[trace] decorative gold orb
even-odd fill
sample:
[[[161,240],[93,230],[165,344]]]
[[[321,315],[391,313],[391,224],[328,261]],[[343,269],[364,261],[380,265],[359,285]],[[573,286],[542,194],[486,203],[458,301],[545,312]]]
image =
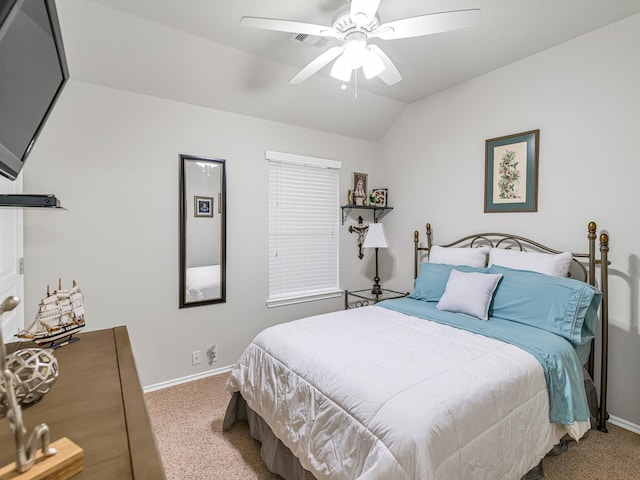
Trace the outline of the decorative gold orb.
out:
[[[37,401],[51,389],[58,377],[58,363],[51,349],[26,348],[7,355],[7,367],[14,375],[14,384],[17,403],[24,407],[28,406]],[[6,389],[4,382],[0,382],[0,416],[6,415],[7,408]]]

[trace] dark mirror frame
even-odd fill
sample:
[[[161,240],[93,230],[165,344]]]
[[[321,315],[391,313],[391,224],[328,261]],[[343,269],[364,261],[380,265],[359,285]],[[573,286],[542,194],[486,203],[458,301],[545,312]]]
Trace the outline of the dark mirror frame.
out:
[[[180,154],[179,159],[179,265],[179,308],[184,308],[226,302],[226,162],[222,159]],[[213,214],[219,217],[220,225],[220,296],[211,299],[187,301],[186,281],[187,277],[187,257],[188,233],[187,226],[188,200],[186,196],[188,191],[186,183],[188,181],[187,166],[190,162],[207,163],[220,165],[220,187],[219,198],[213,198]]]

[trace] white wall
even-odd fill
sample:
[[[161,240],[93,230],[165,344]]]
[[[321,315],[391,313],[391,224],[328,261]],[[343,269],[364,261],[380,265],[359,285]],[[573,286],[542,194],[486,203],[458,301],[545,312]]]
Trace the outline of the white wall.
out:
[[[67,211],[25,211],[25,315],[32,319],[45,288],[62,277],[65,284],[75,279],[85,293],[88,330],[127,324],[143,386],[196,374],[211,368],[205,362],[197,367],[191,367],[191,351],[204,351],[214,342],[218,348],[218,361],[213,368],[231,365],[257,332],[274,323],[341,308],[341,298],[267,310],[267,163],[264,158],[265,149],[342,160],[341,189],[346,195],[353,171],[371,172],[376,144],[244,116],[87,84],[70,80],[24,169],[25,192],[55,192]],[[178,310],[178,178],[180,153],[227,159],[227,303]],[[347,289],[369,281],[359,276],[355,240],[341,227],[341,277]]]
[[[413,104],[394,125],[381,144],[379,159],[381,177],[386,178],[395,210],[386,219],[393,245],[406,244],[408,250],[396,250],[394,285],[398,288],[411,288],[411,283],[404,273],[412,264],[411,248],[413,229],[419,229],[424,239],[424,223],[431,222],[436,242],[451,241],[465,234],[481,231],[504,231],[518,233],[568,251],[586,251],[587,224],[591,220],[610,233],[610,322],[609,412],[613,415],[640,426],[640,369],[640,326],[638,320],[640,261],[640,223],[638,219],[638,180],[640,176],[640,152],[637,141],[640,130],[640,58],[636,47],[640,44],[640,16],[635,16]],[[485,140],[538,128],[540,132],[538,213],[483,213]]]
[[[24,285],[24,279],[19,270],[19,259],[23,257],[23,208],[6,208],[0,207],[0,303],[9,296],[23,297]],[[6,312],[0,318],[2,329],[0,341],[11,342],[16,340],[14,336],[18,331],[24,328],[24,303],[20,302],[12,311]],[[16,180],[11,181],[0,174],[0,194],[22,194],[22,174]]]

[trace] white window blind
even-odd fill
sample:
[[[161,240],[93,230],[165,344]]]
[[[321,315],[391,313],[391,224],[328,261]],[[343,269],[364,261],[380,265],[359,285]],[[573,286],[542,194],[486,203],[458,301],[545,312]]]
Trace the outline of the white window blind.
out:
[[[339,245],[339,207],[338,194],[340,162],[310,157],[267,151],[269,186],[269,291],[268,306],[276,306],[339,295],[338,249]]]

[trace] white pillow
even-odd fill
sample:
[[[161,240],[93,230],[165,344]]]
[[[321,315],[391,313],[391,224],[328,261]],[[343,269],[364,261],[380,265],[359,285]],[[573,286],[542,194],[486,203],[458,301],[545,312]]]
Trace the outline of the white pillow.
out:
[[[475,267],[485,267],[489,251],[488,247],[469,248],[469,247],[460,248],[444,247],[436,245],[431,247],[429,255],[429,262],[434,263],[456,265],[463,265]]]
[[[463,272],[453,269],[451,272],[445,288],[445,292],[436,306],[437,309],[466,314],[482,320],[488,320],[488,311],[495,290],[502,275],[500,274],[491,274],[476,272]]]
[[[527,270],[565,278],[568,274],[572,260],[572,254],[568,252],[557,254],[550,254],[535,252],[526,252],[515,250],[511,250],[500,248],[492,248],[489,253],[489,266],[494,265],[521,270]]]

